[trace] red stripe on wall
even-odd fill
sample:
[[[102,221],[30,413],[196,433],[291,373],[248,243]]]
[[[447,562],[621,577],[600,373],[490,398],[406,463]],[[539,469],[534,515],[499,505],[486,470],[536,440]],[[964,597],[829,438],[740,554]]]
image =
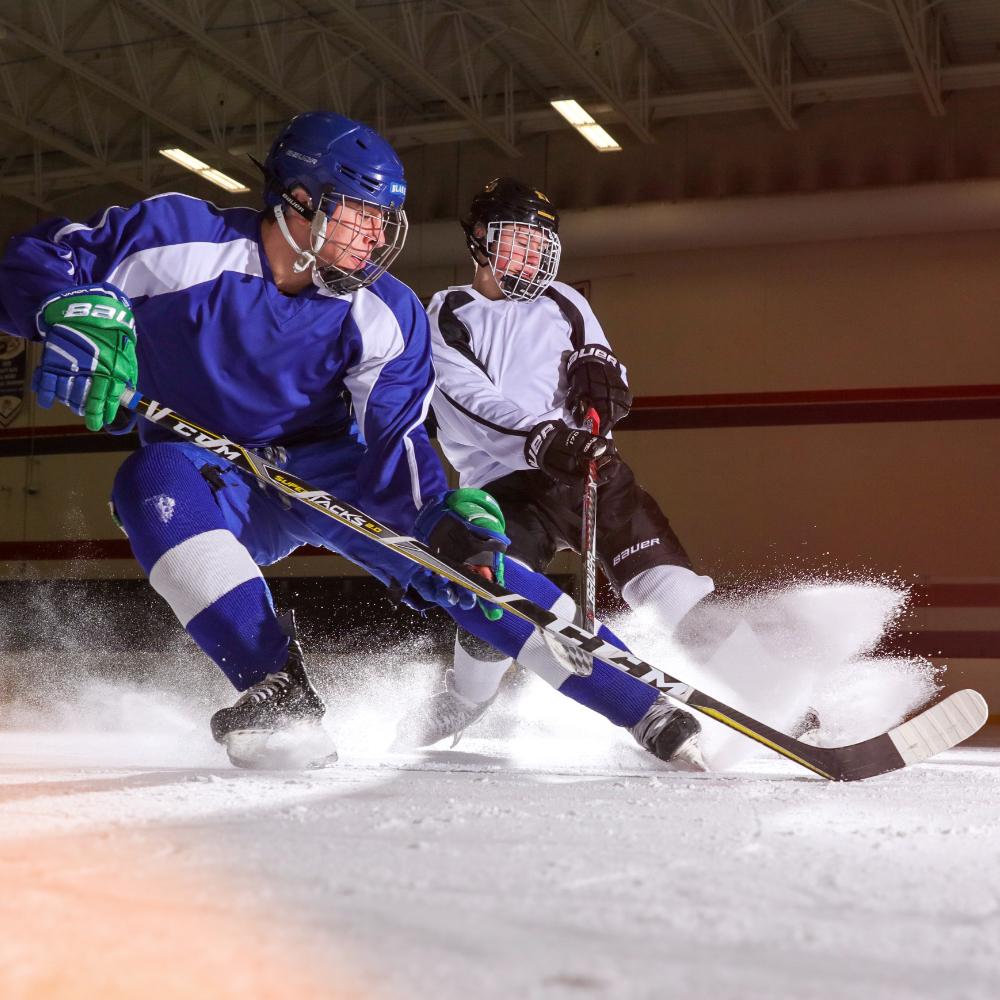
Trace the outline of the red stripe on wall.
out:
[[[1000,659],[1000,632],[994,631],[932,630],[917,630],[892,638],[878,647],[878,654],[906,656],[915,653],[928,657],[956,659]]]
[[[1000,385],[964,385],[935,387],[912,387],[640,397],[620,426],[624,430],[701,429],[901,422],[941,421],[1000,418]]]
[[[912,591],[914,606],[924,607],[969,608],[1000,607],[1000,583],[939,583],[913,586]]]
[[[1000,399],[1000,384],[979,385],[922,386],[739,393],[655,396],[642,396],[635,400],[634,407],[639,409],[654,408],[741,406],[761,406],[839,403],[919,401],[936,400]]]
[[[60,437],[91,434],[84,424],[68,424],[12,428],[0,430],[0,439],[37,438]]]

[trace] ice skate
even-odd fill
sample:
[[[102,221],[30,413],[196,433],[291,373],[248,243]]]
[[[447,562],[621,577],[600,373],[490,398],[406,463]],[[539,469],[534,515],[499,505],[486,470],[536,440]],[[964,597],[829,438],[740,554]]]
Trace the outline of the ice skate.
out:
[[[432,745],[448,737],[453,737],[451,747],[457,745],[466,728],[482,717],[493,702],[496,696],[480,703],[468,700],[457,692],[454,685],[454,671],[449,668],[445,673],[445,690],[436,694],[418,706],[398,723],[396,735],[391,750],[406,750]]]
[[[337,751],[323,724],[325,705],[306,675],[300,646],[294,640],[290,643],[288,660],[282,670],[270,674],[247,690],[231,707],[219,710],[211,718],[211,728],[214,739],[225,746],[230,760],[237,767],[252,769],[287,769],[320,768],[336,763]]]
[[[700,741],[701,726],[697,719],[688,712],[671,704],[664,696],[660,695],[640,721],[630,729],[638,744],[661,760],[691,770],[708,770],[701,752]]]
[[[815,745],[821,729],[821,721],[817,712],[814,708],[808,707],[789,733],[795,739]]]

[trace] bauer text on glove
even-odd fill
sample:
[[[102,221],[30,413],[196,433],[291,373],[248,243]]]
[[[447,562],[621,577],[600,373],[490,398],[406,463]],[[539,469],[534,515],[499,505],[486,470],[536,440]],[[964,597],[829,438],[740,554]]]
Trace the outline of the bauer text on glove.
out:
[[[123,292],[108,283],[70,289],[52,296],[41,305],[35,322],[43,340],[42,356],[33,378],[33,387],[40,405],[48,409],[54,401],[61,402],[85,418],[86,427],[96,431],[113,422],[118,412],[121,394],[126,387],[135,388],[138,378],[135,323],[130,301]]]
[[[599,415],[601,429],[605,434],[630,411],[633,397],[625,382],[620,363],[610,349],[600,344],[589,344],[572,353],[567,360],[566,367],[568,386],[566,406],[577,423],[583,423],[587,410],[592,407]]]
[[[524,451],[527,464],[546,473],[552,478],[569,485],[580,485],[591,462],[597,463],[598,483],[606,482],[611,476],[617,456],[617,451],[612,441],[569,426],[562,420],[548,420],[535,425],[528,434]]]

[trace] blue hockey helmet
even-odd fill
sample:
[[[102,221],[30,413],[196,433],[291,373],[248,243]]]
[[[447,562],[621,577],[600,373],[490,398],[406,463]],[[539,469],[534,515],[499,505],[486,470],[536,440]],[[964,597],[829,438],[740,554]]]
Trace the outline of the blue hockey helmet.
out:
[[[407,230],[406,216],[402,208],[407,189],[402,163],[390,144],[371,127],[336,113],[316,111],[297,115],[278,134],[261,168],[266,178],[265,203],[277,209],[275,214],[286,239],[299,254],[298,266],[301,271],[312,265],[317,282],[340,294],[368,285],[385,272],[401,250]],[[338,241],[330,232],[330,220],[346,202],[363,209],[369,219],[377,215],[381,229],[378,243],[368,261],[349,269],[329,264],[321,255],[325,244]],[[306,250],[291,239],[282,214],[287,207],[311,222],[311,246]],[[291,193],[299,186],[309,194],[309,203],[303,206]]]
[[[263,166],[268,182],[264,200],[269,206],[281,202],[281,193],[302,185],[317,206],[322,194],[327,190],[355,199],[372,201],[387,209],[400,210],[405,199],[406,185],[402,163],[391,145],[373,129],[362,123],[332,112],[305,112],[293,118],[276,137]]]

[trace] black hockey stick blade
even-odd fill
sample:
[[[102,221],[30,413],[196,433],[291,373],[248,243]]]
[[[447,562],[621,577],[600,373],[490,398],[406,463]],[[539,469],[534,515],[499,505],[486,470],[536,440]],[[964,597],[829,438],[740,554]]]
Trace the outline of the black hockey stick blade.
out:
[[[985,699],[975,690],[965,689],[948,696],[887,732],[855,744],[831,748],[815,747],[794,739],[731,709],[701,692],[695,691],[687,701],[687,705],[744,733],[751,738],[824,777],[836,781],[858,781],[919,763],[960,743],[976,733],[987,721],[989,712]]]
[[[974,691],[960,691],[889,732],[850,747],[818,748],[792,738],[716,700],[654,666],[563,619],[523,597],[436,555],[414,537],[401,535],[327,491],[314,488],[290,472],[264,461],[259,455],[221,435],[205,429],[158,402],[126,388],[121,402],[153,423],[222,458],[267,485],[426,568],[538,628],[551,649],[559,642],[565,648],[558,660],[569,673],[588,674],[595,656],[692,709],[707,715],[829,780],[858,780],[891,771],[928,758],[969,737],[984,724],[988,715],[984,699]]]

